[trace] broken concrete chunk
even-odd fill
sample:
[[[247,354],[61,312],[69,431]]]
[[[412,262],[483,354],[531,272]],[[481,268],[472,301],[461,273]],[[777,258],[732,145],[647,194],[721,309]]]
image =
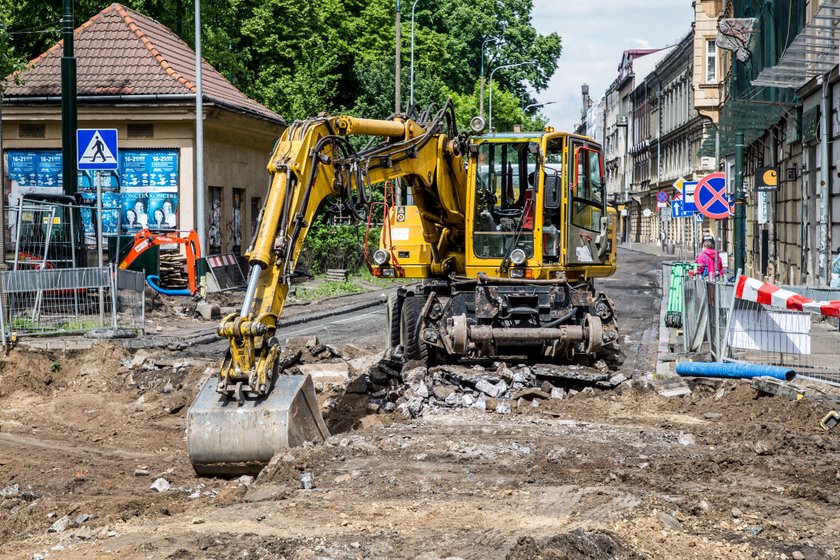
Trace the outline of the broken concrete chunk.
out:
[[[684,433],[680,432],[678,439],[678,442],[682,445],[686,446],[695,444],[696,440],[695,436],[689,433]]]
[[[305,472],[300,475],[299,479],[302,489],[307,490],[314,488],[314,478],[311,472]]]
[[[60,533],[66,530],[69,526],[71,522],[69,516],[65,515],[54,522],[48,530],[48,532],[53,533]]]
[[[495,408],[495,412],[501,414],[510,414],[511,408],[509,401],[498,401]]]
[[[347,362],[341,362],[337,363],[300,364],[298,367],[302,375],[310,375],[316,387],[331,384],[346,384],[349,380],[349,368]]]
[[[454,407],[461,406],[463,400],[461,395],[455,392],[451,392],[444,400],[444,401],[447,406]]]
[[[18,484],[14,484],[6,487],[0,490],[0,497],[5,498],[13,498],[17,497],[20,491]]]
[[[170,488],[170,483],[166,479],[162,478],[158,478],[150,485],[149,489],[159,492],[167,492]]]
[[[564,389],[556,387],[554,387],[553,389],[552,387],[550,394],[550,398],[559,400],[565,398],[567,393]]]
[[[436,399],[444,400],[448,397],[455,392],[455,388],[451,386],[445,385],[437,385],[432,388],[432,391]]]
[[[221,315],[221,311],[219,305],[203,301],[204,302],[199,302],[196,306],[196,312],[200,314],[203,319],[208,320],[218,320]]]
[[[413,388],[416,395],[422,398],[429,398],[430,394],[429,390],[426,384],[421,382]]]
[[[369,383],[367,375],[360,375],[349,383],[345,389],[345,393],[350,394],[363,394],[367,392]]]
[[[682,531],[681,523],[673,516],[664,512],[657,512],[657,516],[660,521],[665,527],[677,532]]]

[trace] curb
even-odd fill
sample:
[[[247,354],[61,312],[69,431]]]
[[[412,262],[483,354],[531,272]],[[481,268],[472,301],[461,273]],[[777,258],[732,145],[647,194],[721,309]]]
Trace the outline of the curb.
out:
[[[370,301],[362,302],[342,307],[339,307],[325,312],[308,314],[304,317],[293,317],[286,320],[282,320],[278,323],[277,328],[283,328],[293,326],[307,322],[314,321],[334,316],[350,313],[384,304],[384,303],[378,295],[376,298]]]

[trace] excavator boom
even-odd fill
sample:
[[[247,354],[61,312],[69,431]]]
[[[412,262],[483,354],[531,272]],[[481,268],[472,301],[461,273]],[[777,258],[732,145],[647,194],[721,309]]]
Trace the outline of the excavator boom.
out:
[[[309,440],[322,440],[329,435],[318,407],[311,379],[282,375],[280,360],[281,342],[275,335],[295,265],[312,222],[325,199],[338,196],[351,211],[359,213],[369,200],[371,184],[404,176],[417,192],[435,191],[417,205],[427,216],[423,237],[430,243],[439,243],[448,230],[464,225],[463,199],[465,171],[456,137],[452,107],[449,103],[425,123],[399,116],[389,120],[360,119],[347,116],[323,116],[296,122],[285,131],[276,146],[267,167],[271,180],[255,237],[246,254],[251,267],[242,309],[223,318],[217,332],[229,341],[229,350],[222,362],[218,377],[206,382],[187,414],[187,439],[190,457],[196,471],[205,474],[227,474],[250,471],[266,463],[277,450]],[[383,137],[381,143],[357,152],[347,136]],[[441,159],[441,150],[448,155]]]

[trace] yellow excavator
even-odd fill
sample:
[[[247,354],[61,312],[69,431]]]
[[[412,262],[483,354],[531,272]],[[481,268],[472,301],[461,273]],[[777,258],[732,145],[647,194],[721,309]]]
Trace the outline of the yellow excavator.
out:
[[[611,275],[615,269],[615,211],[607,206],[601,147],[590,138],[546,129],[540,132],[484,134],[485,122],[481,116],[470,121],[471,134],[458,134],[452,102],[433,107],[411,118],[401,114],[385,120],[323,115],[291,124],[276,144],[267,169],[272,178],[256,234],[247,252],[251,270],[241,312],[225,316],[217,330],[231,345],[217,375],[207,380],[187,414],[187,440],[191,462],[199,474],[238,474],[258,471],[278,450],[329,437],[310,377],[282,374],[281,343],[275,334],[292,275],[309,227],[326,199],[338,197],[359,218],[374,198],[373,187],[399,178],[410,190],[412,205],[384,205],[384,221],[378,249],[370,256],[370,270],[378,277],[413,278],[422,281],[411,288],[402,287],[387,301],[387,355],[430,363],[469,358],[517,356],[535,361],[604,360],[613,367],[622,360],[614,308],[609,298],[595,290],[593,279]]]

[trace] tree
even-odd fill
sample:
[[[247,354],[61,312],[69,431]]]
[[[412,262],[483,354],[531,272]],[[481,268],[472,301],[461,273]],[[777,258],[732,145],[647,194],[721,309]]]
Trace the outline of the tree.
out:
[[[12,75],[23,67],[23,60],[15,50],[11,35],[8,30],[11,0],[0,0],[0,267],[5,268],[6,252],[6,229],[5,200],[6,185],[5,158],[3,148],[3,135],[2,116],[3,98],[8,80],[16,80]]]

